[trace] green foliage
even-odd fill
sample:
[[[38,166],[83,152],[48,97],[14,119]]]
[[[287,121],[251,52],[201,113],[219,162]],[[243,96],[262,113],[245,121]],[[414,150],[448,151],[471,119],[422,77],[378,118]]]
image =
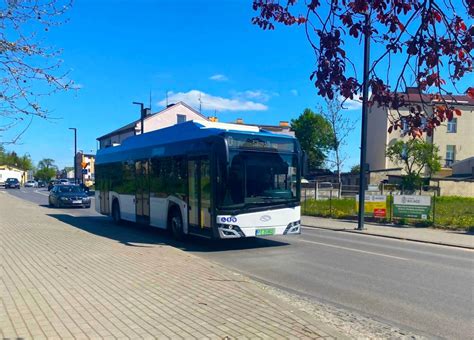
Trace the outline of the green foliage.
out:
[[[423,170],[428,170],[428,174],[430,175],[440,170],[441,166],[440,162],[441,158],[438,154],[439,148],[432,144],[417,138],[406,141],[398,140],[387,148],[386,153],[387,157],[393,162],[404,167],[406,174],[403,179],[403,185],[406,190],[414,190],[419,187],[422,183],[421,175]]]
[[[6,165],[10,166],[26,171],[33,169],[33,166],[31,158],[29,154],[25,154],[22,156],[18,156],[15,151],[9,152],[7,152],[4,148],[4,147],[0,145],[0,165]]]
[[[474,230],[474,198],[469,197],[449,196],[441,196],[435,198],[435,227],[449,229],[461,229]]]
[[[37,168],[38,169],[35,174],[34,177],[39,180],[48,181],[56,177],[57,170],[57,166],[54,164],[54,160],[52,159],[47,158],[40,161],[39,162]]]
[[[37,170],[34,177],[39,180],[48,181],[56,177],[56,170],[52,168],[45,168]]]
[[[325,217],[342,218],[346,218],[357,215],[356,207],[356,203],[355,199],[351,198],[343,199],[321,200],[317,200],[311,199],[304,202],[302,206],[303,210],[303,214],[315,216]]]
[[[352,166],[350,170],[350,173],[353,174],[359,174],[360,172],[360,164],[355,164],[357,165]]]
[[[295,132],[296,139],[298,139],[302,149],[307,152],[309,163],[309,170],[312,170],[322,166],[327,156],[328,151],[333,148],[334,135],[333,130],[328,120],[320,114],[314,113],[311,109],[307,108],[298,118],[291,121],[291,127]]]

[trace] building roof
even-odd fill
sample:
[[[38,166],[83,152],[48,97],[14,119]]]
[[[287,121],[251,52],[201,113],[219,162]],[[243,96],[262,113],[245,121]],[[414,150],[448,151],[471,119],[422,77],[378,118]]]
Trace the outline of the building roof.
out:
[[[0,170],[11,170],[21,172],[25,172],[25,171],[10,165],[2,164],[4,165],[0,165]]]
[[[440,100],[433,99],[434,94],[420,93],[418,88],[414,87],[407,87],[406,92],[398,92],[398,95],[402,95],[406,103],[422,103],[434,105],[444,103]],[[474,98],[472,98],[467,95],[462,95],[446,94],[442,97],[448,104],[474,106]]]
[[[134,132],[136,126],[141,120],[142,119],[138,119],[134,121],[115,130],[97,138],[99,141],[105,138],[122,133],[132,131]],[[184,106],[195,113],[196,114],[202,117],[203,119],[208,120],[207,117],[206,117],[194,109],[192,107],[181,101],[180,102],[173,104],[168,105],[167,107],[162,110],[149,115],[144,118],[145,121],[150,118],[156,115],[164,113],[177,105],[181,105]]]

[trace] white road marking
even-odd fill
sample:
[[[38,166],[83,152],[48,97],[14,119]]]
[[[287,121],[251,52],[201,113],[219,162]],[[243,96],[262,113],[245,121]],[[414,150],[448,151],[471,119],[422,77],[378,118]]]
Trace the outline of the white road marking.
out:
[[[49,196],[49,193],[39,192],[41,191],[35,190],[34,192],[45,196]]]
[[[378,253],[367,251],[351,248],[340,246],[327,244],[325,243],[318,242],[306,240],[297,240],[300,242],[304,242],[308,243],[317,244],[325,246],[330,247],[347,250],[361,253],[379,256],[406,261],[410,259],[395,256]]]

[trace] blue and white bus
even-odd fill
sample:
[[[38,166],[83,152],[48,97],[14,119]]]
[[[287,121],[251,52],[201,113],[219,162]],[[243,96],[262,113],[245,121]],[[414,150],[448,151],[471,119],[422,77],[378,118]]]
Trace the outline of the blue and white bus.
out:
[[[96,210],[102,214],[111,216],[116,223],[125,220],[171,230],[177,239],[189,234],[218,239],[294,234],[300,234],[300,202],[301,152],[297,140],[293,137],[261,130],[258,127],[201,121],[190,121],[181,124],[128,138],[120,145],[99,150],[96,159]]]

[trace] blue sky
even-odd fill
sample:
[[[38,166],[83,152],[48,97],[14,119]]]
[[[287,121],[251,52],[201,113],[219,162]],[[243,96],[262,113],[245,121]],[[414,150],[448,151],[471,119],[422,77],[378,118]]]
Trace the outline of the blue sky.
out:
[[[309,79],[313,66],[314,57],[301,29],[278,26],[276,31],[263,31],[250,23],[252,15],[251,0],[173,1],[98,1],[84,0],[76,2],[68,14],[69,22],[58,28],[54,28],[44,37],[46,43],[63,49],[64,69],[71,71],[70,76],[81,89],[56,95],[43,101],[57,119],[46,120],[36,119],[18,144],[6,147],[21,154],[29,153],[36,164],[42,158],[54,158],[59,167],[72,166],[73,144],[73,133],[68,127],[78,128],[78,149],[88,153],[97,151],[96,138],[139,117],[138,108],[131,101],[141,101],[148,104],[151,90],[153,112],[162,108],[167,91],[171,100],[186,98],[191,105],[196,106],[198,93],[202,93],[204,115],[214,115],[215,110],[220,121],[229,122],[239,117],[250,123],[278,124],[279,120],[290,120],[297,117],[306,107],[315,108],[321,101]],[[345,151],[349,156],[345,169],[358,162],[358,148],[347,146]],[[348,145],[359,145],[359,123],[348,139]],[[358,120],[360,116],[358,105],[349,105],[352,109],[345,112],[351,119]],[[363,49],[349,46],[356,64],[360,64]]]

